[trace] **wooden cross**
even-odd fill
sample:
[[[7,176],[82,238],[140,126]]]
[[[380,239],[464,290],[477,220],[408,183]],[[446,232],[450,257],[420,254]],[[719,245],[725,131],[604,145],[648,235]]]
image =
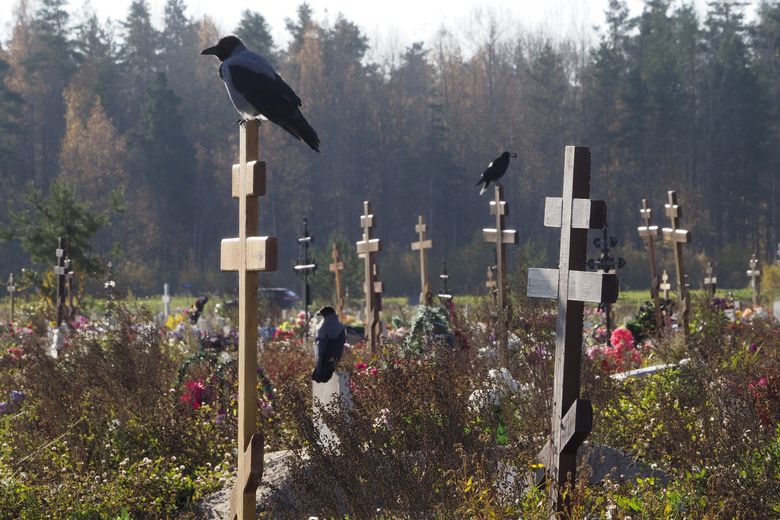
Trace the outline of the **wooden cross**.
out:
[[[658,286],[662,292],[663,301],[668,302],[669,300],[669,292],[671,289],[671,285],[669,282],[669,277],[667,271],[663,269],[663,273],[661,277],[662,283]]]
[[[587,235],[589,229],[600,229],[606,224],[606,204],[602,201],[590,201],[590,152],[588,148],[567,146],[565,150],[565,160],[562,197],[550,197],[546,198],[544,226],[559,227],[561,231],[559,260],[557,269],[530,268],[528,272],[528,297],[558,299],[558,306],[551,433],[548,442],[539,455],[548,476],[556,484],[550,487],[551,499],[556,508],[549,518],[558,518],[557,514],[568,509],[568,497],[563,496],[564,487],[575,482],[577,449],[591,431],[592,421],[592,409],[590,401],[579,397],[584,302],[615,302],[618,294],[618,280],[616,274],[586,271]]]
[[[427,249],[433,248],[433,241],[427,238],[427,227],[423,216],[419,215],[415,230],[418,234],[418,241],[411,243],[411,250],[420,250],[420,270],[421,282],[420,305],[431,305],[432,301],[432,295],[429,284],[428,277],[428,264]]]
[[[383,289],[382,283],[378,279],[379,272],[375,256],[381,249],[381,240],[371,237],[371,232],[374,225],[374,216],[371,212],[371,201],[363,201],[364,213],[361,217],[361,226],[363,230],[362,241],[357,242],[357,252],[364,260],[364,266],[365,278],[364,282],[365,304],[365,333],[372,353],[377,352],[378,348],[378,342],[381,331],[381,325],[379,314],[381,307],[381,296]]]
[[[750,285],[752,293],[752,304],[754,308],[757,306],[760,293],[760,283],[759,283],[761,272],[758,268],[759,261],[754,253],[749,263],[750,268],[746,272],[747,276],[750,277]]]
[[[164,282],[164,290],[162,298],[164,319],[167,320],[170,313],[170,305],[171,297],[169,291],[169,284]]]
[[[331,256],[334,262],[329,265],[329,270],[333,272],[335,276],[336,304],[336,310],[340,320],[344,320],[344,297],[341,280],[341,272],[344,268],[344,264],[341,260],[338,248],[335,242],[334,242]]]
[[[258,236],[259,197],[266,193],[266,164],[258,160],[258,135],[259,121],[251,120],[240,125],[239,163],[232,166],[232,196],[239,199],[239,234],[237,238],[223,239],[221,245],[221,271],[237,271],[239,284],[238,377],[238,450],[237,477],[231,493],[229,519],[243,520],[256,517],[256,489],[262,476],[263,454],[263,435],[256,431],[257,415],[257,298],[258,272],[275,271],[277,266],[277,237]]]
[[[296,273],[304,278],[304,313],[307,325],[304,328],[304,335],[307,341],[309,337],[309,329],[308,325],[309,315],[309,307],[311,304],[311,289],[309,281],[309,277],[316,272],[317,265],[313,258],[309,258],[309,248],[314,238],[309,234],[308,227],[308,220],[305,216],[303,219],[303,229],[302,236],[298,238],[299,252],[299,256],[294,267]],[[300,254],[301,249],[304,252]]]
[[[677,274],[678,296],[680,301],[682,324],[684,334],[687,340],[689,334],[689,296],[685,279],[682,251],[682,245],[691,242],[690,231],[679,228],[679,219],[682,215],[682,210],[678,203],[676,191],[668,191],[668,200],[665,206],[666,215],[670,218],[671,223],[671,227],[662,229],[664,241],[673,243],[675,262]]]
[[[663,319],[658,290],[659,281],[656,264],[655,243],[655,239],[659,234],[659,227],[651,224],[652,211],[648,204],[647,199],[643,198],[640,210],[640,215],[644,225],[638,227],[638,233],[645,241],[649,253],[651,281],[650,290],[654,305],[654,312],[659,332],[663,327]]]
[[[490,214],[495,216],[495,228],[483,228],[484,241],[495,244],[496,258],[496,290],[497,322],[497,336],[502,347],[506,347],[507,341],[506,331],[509,319],[505,305],[506,299],[506,244],[518,244],[518,236],[516,230],[505,229],[505,217],[508,213],[508,207],[503,198],[503,187],[496,184],[494,192],[494,200],[490,201]]]
[[[488,288],[490,294],[493,301],[493,305],[497,304],[496,303],[496,282],[494,278],[494,272],[496,268],[495,264],[487,267],[487,280],[484,285]]]
[[[437,295],[440,300],[451,301],[453,298],[448,289],[448,283],[449,277],[447,269],[447,264],[446,260],[443,260],[443,270],[439,277],[443,283],[443,292]]]
[[[57,307],[57,326],[59,327],[65,319],[66,293],[66,283],[69,266],[66,262],[67,258],[67,252],[65,248],[65,242],[62,237],[58,237],[58,246],[55,252],[57,263],[52,270],[57,277],[57,291],[56,295]]]
[[[14,283],[14,278],[13,273],[9,273],[8,284],[6,288],[10,298],[10,319],[12,323],[14,319],[15,307],[15,293],[17,289],[16,285]]]
[[[708,262],[707,267],[705,272],[706,276],[704,277],[703,284],[708,295],[710,299],[714,299],[717,285],[717,277],[713,273],[713,267],[711,262]]]

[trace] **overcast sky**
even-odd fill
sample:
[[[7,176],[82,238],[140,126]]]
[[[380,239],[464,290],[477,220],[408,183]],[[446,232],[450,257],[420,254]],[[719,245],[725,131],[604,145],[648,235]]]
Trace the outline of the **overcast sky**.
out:
[[[333,20],[339,12],[360,26],[373,43],[383,47],[403,48],[413,42],[421,40],[430,41],[442,24],[458,33],[465,31],[477,8],[486,9],[530,30],[539,30],[558,37],[568,34],[592,34],[591,27],[603,24],[607,0],[394,0],[386,1],[364,0],[308,0],[317,20],[326,16]],[[283,44],[287,39],[283,20],[295,17],[296,6],[302,3],[297,0],[186,0],[189,15],[199,18],[206,13],[213,18],[224,33],[229,33],[237,24],[243,9],[250,9],[262,13],[271,25],[275,41]],[[69,9],[75,16],[84,11],[84,5],[91,5],[101,18],[124,19],[132,0],[70,0]],[[0,39],[4,42],[9,38],[14,9],[18,0],[0,0]],[[154,21],[159,28],[166,0],[147,0],[151,7]],[[644,2],[640,0],[627,0],[633,14],[638,14]],[[701,14],[706,6],[706,0],[693,0]],[[757,0],[751,0],[749,4],[758,4]]]

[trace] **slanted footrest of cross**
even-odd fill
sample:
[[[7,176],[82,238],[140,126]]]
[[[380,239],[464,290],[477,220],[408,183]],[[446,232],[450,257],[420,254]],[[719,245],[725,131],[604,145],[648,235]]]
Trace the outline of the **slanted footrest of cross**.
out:
[[[250,442],[242,455],[243,463],[237,477],[231,492],[229,519],[234,520],[237,518],[238,514],[236,510],[236,505],[239,500],[244,500],[247,504],[251,503],[252,510],[255,510],[256,491],[261,481],[263,470],[263,435],[260,433],[255,433],[251,438]]]

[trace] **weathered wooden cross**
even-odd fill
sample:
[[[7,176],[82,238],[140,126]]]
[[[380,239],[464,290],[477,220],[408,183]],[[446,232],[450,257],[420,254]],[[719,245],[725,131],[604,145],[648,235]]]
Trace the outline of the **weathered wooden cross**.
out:
[[[682,210],[678,203],[677,195],[675,191],[668,191],[668,200],[665,206],[666,215],[670,218],[671,223],[671,227],[662,229],[664,241],[672,243],[674,251],[675,262],[677,274],[678,296],[680,304],[680,312],[683,331],[686,338],[689,336],[689,315],[690,307],[689,296],[685,277],[682,250],[682,245],[691,242],[690,231],[679,228],[679,220],[682,215]]]
[[[491,296],[493,307],[495,308],[497,301],[497,293],[496,286],[495,273],[497,269],[497,255],[496,248],[494,248],[494,263],[488,266],[487,271],[487,280],[485,283],[485,285],[488,289]]]
[[[381,249],[381,240],[371,237],[372,229],[375,224],[370,201],[363,201],[364,213],[361,217],[361,226],[363,230],[362,240],[356,243],[357,252],[364,260],[365,278],[364,282],[365,304],[365,332],[371,352],[377,352],[379,344],[379,337],[381,333],[381,323],[379,315],[381,308],[381,295],[384,288],[378,278],[379,271],[375,256]]]
[[[309,234],[308,227],[308,220],[305,216],[303,219],[303,229],[302,236],[298,238],[299,254],[294,268],[296,273],[304,278],[304,313],[306,321],[306,327],[304,327],[304,335],[307,341],[309,337],[309,307],[311,304],[311,289],[309,281],[309,277],[316,272],[317,265],[314,259],[309,257],[309,248],[314,238]]]
[[[9,273],[8,283],[6,289],[9,295],[10,299],[10,319],[12,323],[14,319],[15,309],[15,293],[17,289],[16,285],[14,283],[14,278],[13,273]]]
[[[451,301],[453,298],[448,289],[448,283],[449,277],[447,269],[447,264],[446,260],[443,260],[443,270],[439,277],[443,283],[443,291],[437,295],[440,300],[447,301]]]
[[[417,224],[415,226],[415,230],[418,234],[418,241],[411,243],[411,251],[419,250],[420,254],[420,269],[421,289],[419,301],[420,305],[432,305],[432,292],[430,288],[428,277],[428,261],[427,250],[433,247],[433,241],[427,238],[427,227],[423,215],[419,215]]]
[[[671,285],[669,282],[669,277],[667,272],[664,268],[661,278],[662,282],[658,285],[662,293],[663,300],[668,304],[670,294],[668,293],[671,289]]]
[[[263,458],[263,435],[257,431],[257,299],[258,271],[275,271],[277,266],[277,238],[258,236],[259,197],[266,194],[266,164],[258,160],[258,135],[259,121],[251,120],[240,125],[239,163],[232,166],[232,196],[239,200],[239,234],[237,238],[223,239],[221,245],[221,271],[237,271],[239,284],[238,379],[238,452],[237,477],[231,493],[229,518],[242,520],[256,517],[256,489],[262,476]]]
[[[749,268],[746,272],[747,276],[750,277],[750,285],[752,293],[752,304],[754,308],[757,306],[760,294],[760,280],[761,272],[758,268],[759,261],[754,253],[749,262]]]
[[[559,260],[557,269],[530,268],[528,272],[528,297],[557,298],[558,305],[552,417],[550,438],[539,456],[549,478],[555,484],[550,486],[551,498],[555,506],[550,518],[567,508],[567,500],[563,494],[565,486],[575,482],[577,449],[591,431],[592,421],[592,408],[590,400],[579,398],[584,302],[616,302],[618,290],[618,282],[616,274],[586,271],[587,235],[589,229],[601,229],[606,221],[606,204],[602,201],[589,201],[590,185],[590,150],[584,147],[566,146],[562,197],[546,197],[544,223],[545,227],[558,227],[561,231]]]
[[[69,264],[65,247],[65,242],[62,237],[58,237],[58,246],[55,252],[57,259],[57,263],[52,270],[57,277],[57,291],[56,295],[57,307],[57,326],[59,327],[65,319],[66,295],[66,286],[67,276],[69,272]]]
[[[711,262],[708,262],[705,272],[706,276],[704,277],[703,284],[705,288],[706,293],[710,299],[714,299],[717,285],[717,276],[714,275],[713,267]]]
[[[640,215],[645,224],[637,228],[639,234],[645,241],[649,253],[650,261],[651,287],[650,285],[651,296],[653,299],[654,311],[659,332],[663,327],[663,319],[658,290],[659,281],[656,264],[655,243],[655,239],[659,234],[659,227],[651,224],[652,211],[648,204],[647,199],[643,198],[640,210]]]
[[[164,285],[164,289],[162,297],[163,309],[163,316],[166,321],[170,313],[170,308],[171,296],[169,290],[169,283],[165,282]]]
[[[341,260],[338,248],[334,241],[332,252],[333,263],[329,264],[329,270],[333,272],[335,277],[336,305],[336,310],[340,320],[344,320],[344,297],[341,279],[341,272],[344,268],[344,264]]]
[[[518,244],[518,235],[515,230],[505,229],[505,217],[508,213],[508,207],[503,198],[503,187],[496,184],[494,192],[494,200],[490,201],[490,214],[495,216],[495,228],[483,228],[484,241],[495,244],[496,258],[496,295],[497,337],[501,346],[506,348],[507,340],[507,328],[510,317],[508,315],[506,305],[507,275],[506,244]]]

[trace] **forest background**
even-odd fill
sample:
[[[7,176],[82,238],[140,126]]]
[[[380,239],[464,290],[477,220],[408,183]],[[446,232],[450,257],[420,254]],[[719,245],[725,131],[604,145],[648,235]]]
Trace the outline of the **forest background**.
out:
[[[278,44],[261,12],[245,11],[237,28],[217,27],[210,18],[192,19],[183,0],[167,0],[161,27],[153,25],[148,3],[134,0],[125,18],[111,23],[91,13],[74,20],[66,11],[67,0],[20,0],[9,40],[0,46],[0,194],[8,203],[0,206],[0,274],[35,264],[43,271],[53,263],[55,244],[25,245],[20,234],[24,214],[36,215],[30,203],[73,198],[111,219],[92,240],[92,251],[75,263],[76,272],[95,274],[110,259],[121,287],[139,294],[159,293],[163,282],[197,291],[230,290],[235,275],[219,273],[219,239],[236,235],[237,211],[230,193],[230,166],[237,158],[236,114],[217,75],[217,61],[197,54],[225,34],[236,33],[249,47],[268,57],[304,101],[303,111],[322,139],[322,154],[316,154],[270,123],[261,127],[261,155],[269,167],[268,197],[261,199],[261,231],[280,238],[279,271],[264,277],[266,285],[298,287],[293,270],[302,218],[308,216],[320,267],[317,284],[330,286],[328,241],[337,240],[353,263],[353,291],[359,291],[354,242],[359,239],[361,200],[372,199],[383,247],[381,276],[389,294],[414,296],[419,291],[418,258],[410,250],[417,214],[425,215],[434,242],[432,275],[446,258],[454,293],[479,293],[494,252],[482,239],[481,228],[491,226],[487,196],[479,197],[474,184],[487,163],[505,149],[517,153],[503,184],[510,209],[508,225],[518,230],[521,244],[513,264],[553,267],[558,250],[556,231],[543,228],[544,196],[560,196],[564,145],[590,146],[593,160],[592,197],[608,201],[610,233],[621,241],[614,253],[628,261],[620,276],[624,288],[648,288],[647,262],[637,232],[641,198],[649,198],[657,225],[667,224],[663,209],[667,190],[677,190],[684,212],[683,224],[694,235],[689,283],[697,288],[707,259],[714,261],[721,287],[745,287],[747,260],[754,251],[764,261],[774,261],[778,241],[778,191],[780,155],[780,1],[762,2],[749,23],[740,2],[715,0],[700,14],[688,3],[648,0],[639,16],[631,16],[624,1],[610,0],[604,27],[569,39],[518,29],[488,10],[475,17],[466,37],[443,26],[432,40],[416,42],[399,53],[370,53],[367,35],[346,17],[317,18],[308,4],[301,4],[285,27],[291,38],[284,46]]]

